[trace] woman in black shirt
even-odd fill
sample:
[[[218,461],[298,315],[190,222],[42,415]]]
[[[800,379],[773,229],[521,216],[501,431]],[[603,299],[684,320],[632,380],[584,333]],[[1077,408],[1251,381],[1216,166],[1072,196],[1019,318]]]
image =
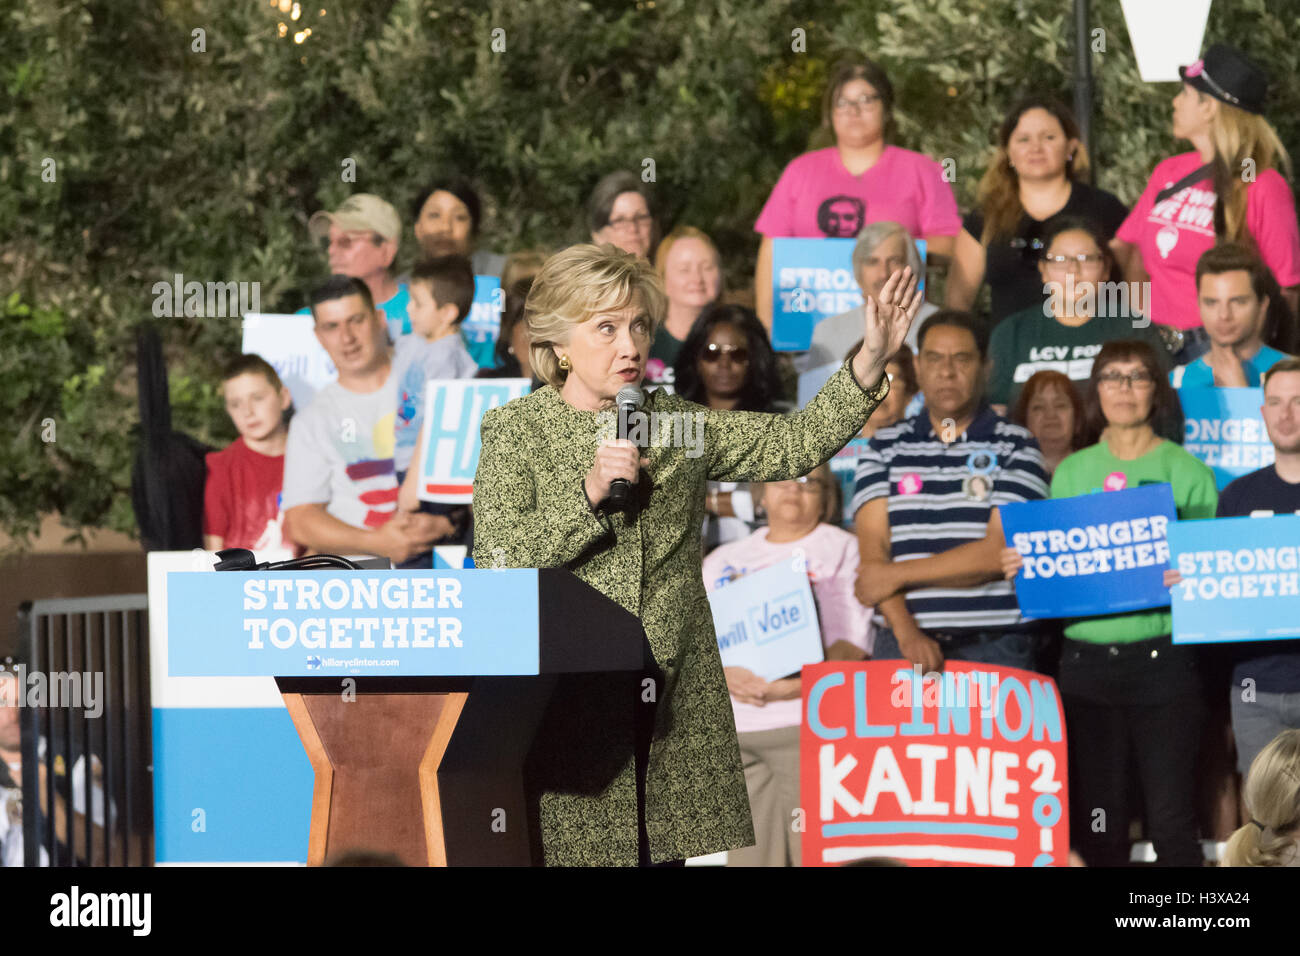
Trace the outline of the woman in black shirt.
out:
[[[999,128],[999,145],[993,161],[979,186],[979,206],[964,218],[945,291],[945,308],[971,309],[982,283],[988,281],[991,294],[991,318],[994,325],[1008,315],[1043,303],[1046,298],[1037,265],[1042,252],[1041,231],[1045,221],[1060,213],[1097,221],[1109,239],[1127,216],[1127,208],[1112,194],[1087,184],[1089,164],[1074,116],[1064,107],[1049,98],[1029,97],[1018,102]]]

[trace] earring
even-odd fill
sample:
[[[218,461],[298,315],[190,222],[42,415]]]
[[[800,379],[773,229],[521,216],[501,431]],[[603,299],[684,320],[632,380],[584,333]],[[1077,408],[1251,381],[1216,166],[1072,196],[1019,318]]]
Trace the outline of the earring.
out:
[[[567,373],[572,369],[571,359],[566,355],[562,355],[559,361],[559,369]]]

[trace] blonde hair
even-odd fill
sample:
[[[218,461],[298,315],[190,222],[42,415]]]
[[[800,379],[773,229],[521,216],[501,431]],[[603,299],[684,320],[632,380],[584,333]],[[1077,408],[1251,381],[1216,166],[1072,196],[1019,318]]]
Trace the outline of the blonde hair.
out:
[[[690,226],[678,226],[660,241],[655,254],[654,262],[655,268],[660,277],[664,278],[667,259],[672,247],[678,240],[687,239],[695,239],[705,243],[721,267],[721,258],[717,248],[708,235],[701,230]]]
[[[1248,160],[1256,173],[1269,169],[1277,169],[1290,179],[1291,167],[1289,155],[1272,126],[1264,117],[1216,100],[1218,107],[1211,124],[1210,136],[1214,147],[1214,180],[1222,213],[1223,239],[1254,242],[1247,229],[1246,217],[1248,184],[1243,178],[1244,165]],[[1204,100],[1208,95],[1198,90],[1200,97]]]
[[[1252,822],[1234,832],[1227,843],[1223,862],[1224,866],[1286,866],[1292,864],[1300,850],[1296,840],[1300,837],[1300,730],[1290,729],[1280,733],[1252,761],[1244,788],[1245,803],[1252,814]]]
[[[564,344],[575,327],[598,314],[638,304],[649,318],[651,339],[663,320],[667,309],[667,298],[660,278],[648,261],[607,244],[576,244],[548,258],[535,278],[525,304],[526,324],[530,339],[530,356],[533,372],[542,381],[559,390],[568,374],[561,370],[553,346]]]

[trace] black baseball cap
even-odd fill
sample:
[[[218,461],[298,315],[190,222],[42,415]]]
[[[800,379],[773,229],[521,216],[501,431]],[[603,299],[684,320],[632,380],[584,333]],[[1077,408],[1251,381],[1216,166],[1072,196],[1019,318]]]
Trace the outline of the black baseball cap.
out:
[[[1261,114],[1268,87],[1268,75],[1238,50],[1225,44],[1215,43],[1207,49],[1202,59],[1179,69],[1180,76],[1185,83],[1219,100],[1254,114]]]

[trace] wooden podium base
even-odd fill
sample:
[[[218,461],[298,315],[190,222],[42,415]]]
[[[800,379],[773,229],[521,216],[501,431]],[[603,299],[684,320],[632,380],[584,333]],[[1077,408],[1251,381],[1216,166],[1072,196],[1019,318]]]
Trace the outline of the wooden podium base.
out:
[[[467,699],[467,693],[361,693],[345,699],[340,689],[330,693],[283,693],[283,699],[299,734],[315,774],[308,855],[308,866],[325,865],[350,852],[392,854],[406,866],[447,866],[437,772]]]

